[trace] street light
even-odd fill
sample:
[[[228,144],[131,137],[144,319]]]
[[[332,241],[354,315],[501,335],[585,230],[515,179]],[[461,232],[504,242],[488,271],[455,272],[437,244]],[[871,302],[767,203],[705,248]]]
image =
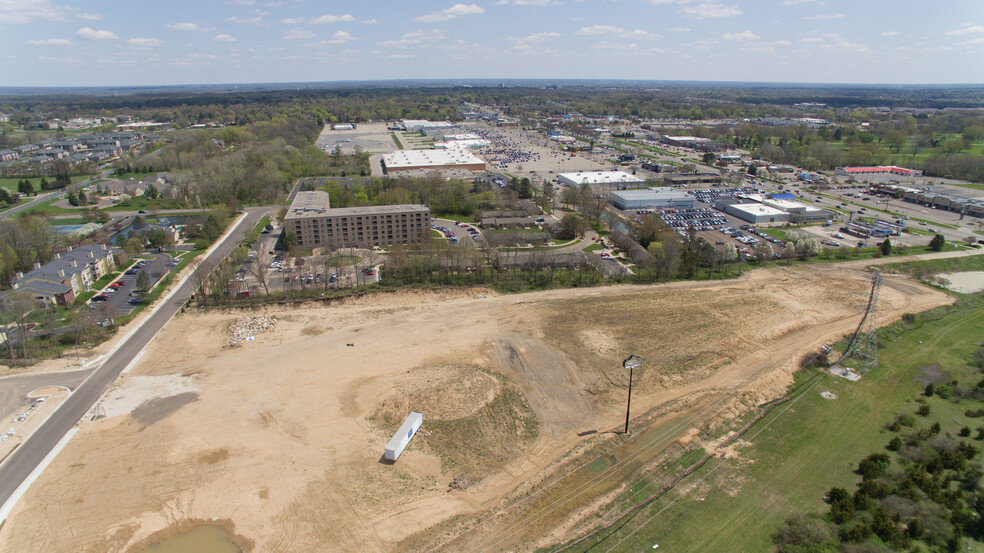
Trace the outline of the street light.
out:
[[[630,412],[631,396],[633,369],[641,364],[641,358],[636,355],[631,355],[623,361],[623,368],[627,368],[630,372],[630,376],[628,390],[628,395],[626,411],[626,419],[623,434],[627,434],[628,432]]]

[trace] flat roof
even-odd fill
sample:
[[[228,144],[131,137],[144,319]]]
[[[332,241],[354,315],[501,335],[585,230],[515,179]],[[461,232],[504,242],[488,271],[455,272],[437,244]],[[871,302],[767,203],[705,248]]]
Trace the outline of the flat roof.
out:
[[[448,121],[439,121],[417,120],[404,119],[402,122],[404,126],[408,129],[415,127],[430,128],[443,128],[454,127],[455,125]]]
[[[760,204],[755,203],[753,204],[731,204],[730,208],[754,215],[786,215],[786,212],[779,209]]]
[[[664,187],[654,188],[635,190],[629,190],[615,191],[611,192],[611,196],[617,196],[625,200],[667,199],[691,199],[696,200],[696,198],[676,189]]]
[[[595,184],[636,183],[645,183],[644,179],[629,174],[623,171],[584,171],[586,172],[566,173],[561,173],[559,176],[577,184],[587,184],[591,185]]]
[[[485,164],[485,161],[465,149],[457,148],[422,150],[401,150],[383,155],[383,161],[387,169],[395,169],[421,167],[435,167],[453,165],[460,165]]]
[[[297,193],[289,208],[285,219],[295,219],[322,216],[329,208],[329,194],[324,191],[303,191]]]
[[[376,215],[380,215],[411,212],[429,212],[429,208],[425,205],[417,204],[395,204],[391,205],[365,206],[338,208],[329,209],[321,215],[326,217],[331,216]]]

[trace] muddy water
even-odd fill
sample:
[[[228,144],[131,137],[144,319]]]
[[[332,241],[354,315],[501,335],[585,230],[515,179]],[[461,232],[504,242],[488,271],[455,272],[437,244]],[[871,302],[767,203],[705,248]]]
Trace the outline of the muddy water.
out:
[[[936,276],[946,280],[948,283],[945,287],[950,290],[961,293],[974,293],[984,291],[984,271],[968,271],[970,272],[944,273]]]
[[[200,526],[189,532],[174,536],[152,545],[139,553],[240,553],[241,549],[229,540],[224,530],[214,526]]]

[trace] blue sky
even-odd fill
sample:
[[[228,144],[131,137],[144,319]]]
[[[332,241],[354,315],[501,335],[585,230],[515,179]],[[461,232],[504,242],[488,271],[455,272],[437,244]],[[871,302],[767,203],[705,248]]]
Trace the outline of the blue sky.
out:
[[[0,86],[108,86],[392,79],[499,78],[595,78],[866,83],[984,83],[984,0],[565,0],[424,0],[343,2],[304,0],[168,0],[156,2],[129,0],[0,0]]]

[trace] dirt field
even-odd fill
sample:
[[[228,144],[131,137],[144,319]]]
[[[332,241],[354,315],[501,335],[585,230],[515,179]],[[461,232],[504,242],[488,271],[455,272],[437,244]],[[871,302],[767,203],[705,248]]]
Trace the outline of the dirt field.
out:
[[[26,494],[0,532],[0,551],[138,552],[149,537],[187,531],[191,521],[217,521],[252,551],[532,550],[536,538],[556,536],[586,516],[609,487],[538,516],[536,525],[515,523],[540,512],[542,501],[498,517],[535,487],[544,499],[564,493],[562,476],[581,451],[614,438],[605,432],[623,421],[626,378],[620,361],[632,352],[644,358],[633,383],[634,434],[645,437],[665,423],[679,429],[662,440],[692,439],[701,425],[782,394],[801,356],[853,330],[867,299],[869,274],[861,270],[814,265],[801,270],[756,271],[739,280],[638,287],[611,287],[502,296],[485,291],[381,294],[331,305],[268,310],[277,327],[230,348],[228,328],[253,312],[186,314],[173,320],[130,374],[105,395],[99,421],[81,423],[80,431]],[[885,275],[878,323],[949,302],[950,297],[894,275]],[[424,412],[424,426],[395,465],[381,461],[384,445],[410,409]],[[696,399],[703,401],[699,417],[684,417]]]

